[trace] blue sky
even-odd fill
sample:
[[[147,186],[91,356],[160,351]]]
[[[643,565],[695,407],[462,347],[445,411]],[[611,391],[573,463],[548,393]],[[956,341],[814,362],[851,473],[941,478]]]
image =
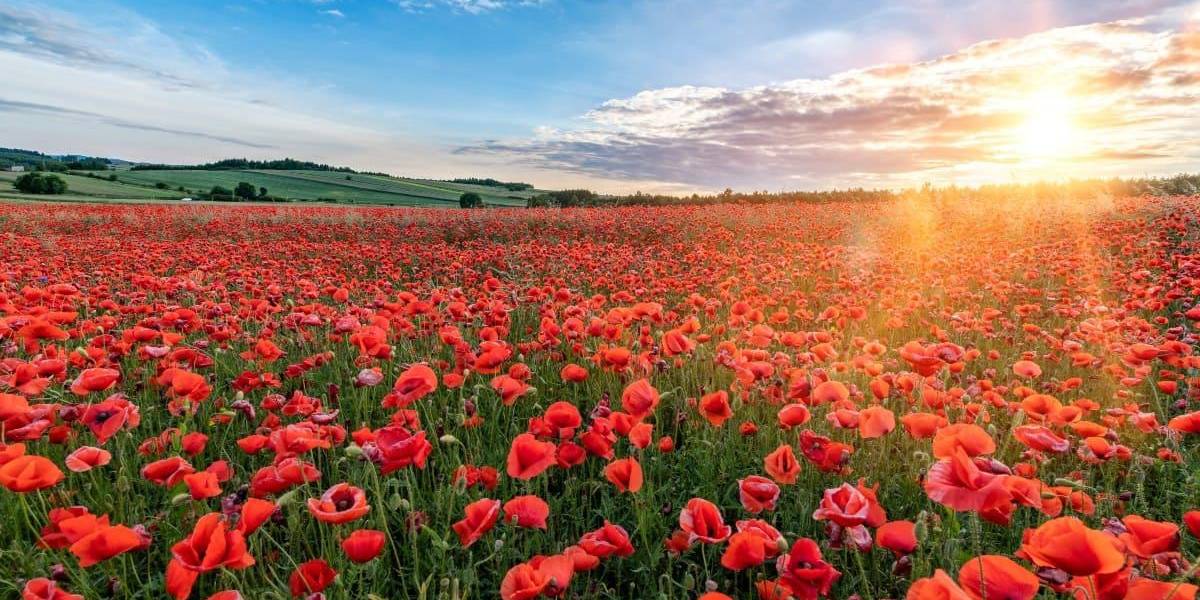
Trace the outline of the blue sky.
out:
[[[993,70],[992,57],[964,51],[985,40],[1017,40],[1022,50],[1005,57],[1012,65],[1032,64],[1062,44],[1095,46],[1067,75],[1099,68],[1119,73],[1164,63],[1149,53],[1189,52],[1200,3],[1149,0],[996,2],[744,1],[571,2],[566,0],[241,0],[206,2],[162,0],[2,1],[0,7],[0,71],[27,75],[0,93],[0,145],[174,162],[285,155],[401,174],[441,177],[479,175],[529,180],[548,187],[584,185],[610,191],[642,190],[781,189],[853,184],[899,185],[924,180],[965,182],[1012,178],[1014,158],[979,152],[980,139],[1021,131],[1018,103],[1047,94],[1023,88],[1007,107],[984,106],[974,97],[930,112],[946,95],[985,95],[967,70],[945,71],[941,65],[961,63],[963,55]],[[1194,164],[1194,147],[1159,147],[1133,135],[1113,156],[1146,155],[1138,164],[1103,167],[1167,172]],[[927,134],[930,126],[899,128],[922,114],[926,125],[969,111],[1001,129],[971,130],[950,142]],[[881,63],[917,68],[900,81],[853,75]],[[1130,94],[1118,90],[1114,101],[1085,115],[1081,101],[1069,106],[1073,120],[1110,115]],[[916,133],[931,160],[914,160],[898,138]],[[910,103],[920,77],[947,88]],[[1101,25],[1131,19],[1135,31],[1114,33]],[[1170,88],[1170,103],[1196,96],[1193,89]],[[872,138],[858,148],[844,144],[849,132]],[[881,88],[893,95],[882,102],[872,95]],[[896,106],[910,106],[913,114],[895,115]],[[1061,165],[1041,165],[1044,173],[1061,171]],[[1154,76],[1178,79],[1172,70]]]

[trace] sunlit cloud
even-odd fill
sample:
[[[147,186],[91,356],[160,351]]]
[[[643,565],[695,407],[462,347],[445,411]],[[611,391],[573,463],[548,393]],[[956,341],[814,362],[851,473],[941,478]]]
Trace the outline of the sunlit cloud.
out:
[[[532,139],[489,141],[459,149],[460,153],[504,156],[518,163],[599,176],[647,179],[712,188],[725,186],[767,188],[862,184],[905,185],[924,181],[971,183],[1036,178],[1124,175],[1194,169],[1200,158],[1194,136],[1181,133],[1200,128],[1200,30],[1174,13],[1151,18],[1053,29],[1023,37],[982,42],[929,61],[896,63],[744,89],[684,86],[647,90],[627,98],[609,100],[583,116],[582,127],[540,130]]]

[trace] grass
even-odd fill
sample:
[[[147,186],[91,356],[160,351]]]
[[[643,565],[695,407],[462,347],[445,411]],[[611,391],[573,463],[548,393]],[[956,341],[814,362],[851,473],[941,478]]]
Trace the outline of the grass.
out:
[[[465,191],[479,191],[480,186],[475,186],[326,171],[249,170],[243,171],[176,170],[124,170],[116,172],[120,182],[151,188],[160,181],[174,188],[181,186],[194,191],[207,191],[216,185],[231,189],[244,180],[258,187],[266,187],[271,195],[297,200],[325,200],[354,204],[385,204],[407,206],[457,206],[458,197]],[[524,206],[528,192],[498,194],[494,188],[486,188],[481,193],[485,203],[506,206]]]
[[[178,199],[182,195],[179,191],[162,190],[135,185],[130,185],[120,182],[113,182],[102,179],[71,174],[57,173],[68,185],[68,196],[90,196],[98,198],[123,199]],[[12,182],[25,173],[11,172],[0,172],[0,193],[15,195],[21,195],[12,186]]]

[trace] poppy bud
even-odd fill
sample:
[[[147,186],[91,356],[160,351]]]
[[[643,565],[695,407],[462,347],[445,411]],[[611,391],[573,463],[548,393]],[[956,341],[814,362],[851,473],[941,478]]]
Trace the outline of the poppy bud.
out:
[[[364,454],[363,450],[359,445],[351,444],[344,449],[344,453],[347,457],[352,458],[359,458],[365,455]]]
[[[171,504],[174,506],[178,506],[186,503],[191,500],[191,495],[188,493],[182,493],[174,496],[171,500]]]
[[[442,444],[449,445],[459,443],[459,440],[454,436],[450,434],[444,434],[438,439]]]
[[[409,509],[409,502],[397,493],[393,493],[388,499],[387,503],[391,509],[399,511],[401,510],[406,511]]]
[[[64,565],[60,564],[55,564],[51,566],[49,573],[51,579],[57,582],[65,582],[70,580],[70,576]]]
[[[295,501],[299,493],[299,489],[294,489],[282,495],[277,499],[276,503],[280,508],[288,505]]]
[[[695,579],[690,572],[685,574],[682,582],[684,589],[689,590],[694,589],[695,585]]]

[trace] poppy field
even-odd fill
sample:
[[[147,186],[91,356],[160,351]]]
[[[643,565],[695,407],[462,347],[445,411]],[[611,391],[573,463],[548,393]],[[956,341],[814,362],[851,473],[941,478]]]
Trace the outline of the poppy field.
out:
[[[1200,197],[1047,200],[1015,196],[1001,203],[909,197],[887,202],[470,211],[306,206],[0,204],[0,598],[349,599],[682,599],[1194,599],[1200,582],[1200,338]]]

